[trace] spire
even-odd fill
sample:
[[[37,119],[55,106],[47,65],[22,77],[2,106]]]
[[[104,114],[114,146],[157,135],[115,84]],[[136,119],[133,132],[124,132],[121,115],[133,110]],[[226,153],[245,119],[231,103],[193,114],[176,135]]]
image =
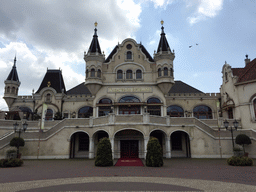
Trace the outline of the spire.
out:
[[[161,28],[162,30],[160,39],[157,51],[157,53],[161,51],[168,51],[170,48],[164,32],[164,30],[163,23],[164,23],[162,19],[161,21],[162,28],[161,26]]]
[[[97,24],[99,23],[95,22],[95,27],[94,31],[95,31],[91,44],[89,49],[88,52],[93,53],[100,53],[101,55],[101,51],[100,46],[98,41],[97,30]]]
[[[19,82],[18,74],[16,68],[16,57],[15,55],[13,67],[9,75],[6,80],[17,81]]]

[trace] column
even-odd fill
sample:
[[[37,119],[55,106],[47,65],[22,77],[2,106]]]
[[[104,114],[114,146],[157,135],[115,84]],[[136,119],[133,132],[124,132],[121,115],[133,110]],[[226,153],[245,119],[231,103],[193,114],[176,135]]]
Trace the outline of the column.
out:
[[[112,151],[112,157],[114,160],[114,138],[110,138],[111,145]]]
[[[94,157],[94,141],[93,137],[90,137],[89,140],[89,159],[93,159]]]
[[[170,145],[170,137],[166,136],[166,140],[165,138],[166,142],[166,158],[171,158],[171,154]]]
[[[145,136],[144,139],[144,159],[146,159],[147,149],[147,144],[149,140],[149,136]]]

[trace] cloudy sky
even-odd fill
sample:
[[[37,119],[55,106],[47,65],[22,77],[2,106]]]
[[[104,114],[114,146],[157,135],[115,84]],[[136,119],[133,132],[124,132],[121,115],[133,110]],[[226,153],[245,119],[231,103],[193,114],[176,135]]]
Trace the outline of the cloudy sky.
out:
[[[18,95],[31,95],[33,89],[37,90],[47,69],[62,69],[67,90],[84,81],[85,77],[85,63],[83,59],[83,53],[88,50],[94,31],[94,22],[98,21],[98,34],[101,48],[107,56],[118,42],[122,42],[125,38],[130,37],[143,44],[152,56],[157,47],[160,36],[160,21],[164,19],[164,25],[170,47],[175,50],[174,71],[175,80],[180,80],[206,93],[211,92],[219,92],[222,77],[221,70],[225,61],[233,67],[243,67],[246,53],[252,61],[256,56],[256,0],[250,0],[96,0],[36,0],[32,1],[18,0],[1,0],[0,7],[0,110],[8,110],[7,106],[2,98],[4,93],[4,82],[12,68],[14,56],[17,55],[17,69],[21,84]]]

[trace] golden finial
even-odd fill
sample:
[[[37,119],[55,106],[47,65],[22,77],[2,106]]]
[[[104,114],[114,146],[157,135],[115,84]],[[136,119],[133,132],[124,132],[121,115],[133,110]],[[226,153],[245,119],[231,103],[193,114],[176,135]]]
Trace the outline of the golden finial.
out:
[[[48,80],[47,86],[50,87],[51,86],[51,82],[49,81]]]
[[[94,22],[95,28],[96,28],[98,24],[96,21],[95,24]]]
[[[164,23],[163,19],[162,21],[161,19],[161,25],[165,24]]]

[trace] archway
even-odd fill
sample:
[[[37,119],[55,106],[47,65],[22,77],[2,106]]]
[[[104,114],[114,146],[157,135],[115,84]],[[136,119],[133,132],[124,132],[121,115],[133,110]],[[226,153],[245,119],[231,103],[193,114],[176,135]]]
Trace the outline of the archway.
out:
[[[164,156],[166,157],[166,151],[169,151],[167,150],[166,149],[166,134],[161,130],[155,130],[150,133],[150,137],[154,137],[157,138],[161,146],[162,150]]]
[[[71,136],[70,143],[70,158],[88,158],[89,156],[89,137],[87,133],[80,131],[75,133]]]
[[[142,133],[136,130],[130,129],[126,129],[120,131],[115,134],[115,141],[114,152],[116,153],[115,157],[116,156],[119,158],[144,158],[144,138]]]
[[[185,157],[189,158],[191,157],[190,142],[189,136],[186,132],[182,131],[176,131],[171,134],[171,151],[172,157]]]
[[[102,138],[109,138],[109,134],[105,131],[102,130],[95,132],[93,136],[92,146],[93,150],[94,151],[91,151],[92,155],[91,159],[92,158],[96,157],[97,152],[98,144]]]

